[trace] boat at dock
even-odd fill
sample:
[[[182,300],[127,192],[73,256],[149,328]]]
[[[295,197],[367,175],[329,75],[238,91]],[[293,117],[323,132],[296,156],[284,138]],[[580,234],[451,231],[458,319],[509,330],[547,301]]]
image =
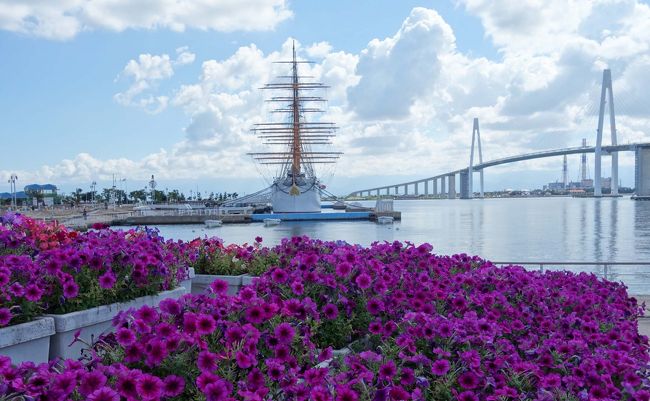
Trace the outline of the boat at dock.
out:
[[[220,227],[223,225],[223,221],[221,220],[205,220],[204,223],[205,227],[208,228],[213,228]]]
[[[280,224],[281,223],[281,219],[273,218],[267,218],[263,219],[264,226],[268,227],[271,226],[276,226]]]
[[[395,219],[391,216],[381,216],[377,217],[377,223],[380,224],[393,224],[394,220]]]

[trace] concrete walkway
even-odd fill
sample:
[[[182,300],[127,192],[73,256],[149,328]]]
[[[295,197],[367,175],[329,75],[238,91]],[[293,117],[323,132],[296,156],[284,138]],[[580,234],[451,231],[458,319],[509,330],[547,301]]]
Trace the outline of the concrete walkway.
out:
[[[638,325],[640,334],[650,337],[650,295],[631,295],[636,298],[639,304],[645,302],[645,313],[644,317],[639,319]]]

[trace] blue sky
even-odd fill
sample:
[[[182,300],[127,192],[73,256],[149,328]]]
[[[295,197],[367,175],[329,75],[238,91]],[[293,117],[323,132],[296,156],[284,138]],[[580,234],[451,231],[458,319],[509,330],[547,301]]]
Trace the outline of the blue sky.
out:
[[[607,4],[564,10],[561,2],[549,2],[543,16],[533,5],[515,10],[505,1],[312,1],[257,0],[262,27],[253,27],[246,20],[225,32],[219,24],[202,30],[186,22],[183,32],[159,22],[147,27],[139,26],[126,14],[108,9],[105,22],[89,17],[90,11],[77,17],[81,28],[66,31],[65,6],[53,0],[47,10],[35,8],[18,18],[10,1],[0,1],[0,106],[4,114],[0,130],[3,152],[0,162],[0,178],[17,171],[22,183],[51,181],[66,190],[87,186],[92,179],[107,184],[112,172],[129,180],[133,188],[143,185],[152,173],[166,186],[184,189],[253,191],[263,184],[243,154],[248,148],[227,143],[227,137],[253,143],[240,128],[262,113],[257,100],[244,93],[266,77],[255,76],[244,70],[252,60],[240,61],[238,50],[254,48],[260,64],[280,57],[289,37],[298,40],[302,57],[309,58],[309,46],[326,41],[328,46],[316,56],[322,79],[329,74],[349,74],[336,83],[332,115],[342,128],[340,143],[347,155],[329,184],[334,191],[346,192],[359,187],[436,174],[446,169],[457,169],[468,157],[472,114],[481,117],[487,159],[521,152],[575,144],[595,129],[592,102],[601,67],[611,67],[632,110],[637,92],[624,79],[643,73],[648,65],[648,41],[634,31],[635,19],[647,16],[647,3],[623,0],[613,13]],[[559,177],[560,159],[513,166],[487,173],[488,188],[540,186]],[[148,89],[137,95],[132,103],[116,101],[115,94],[126,92],[136,80],[124,70],[130,60],[141,63],[140,55],[168,56],[173,73],[161,79],[145,77]],[[183,87],[207,85],[204,78],[208,60],[221,69],[229,61],[242,67],[228,73],[245,76],[246,84],[230,88],[214,82],[209,92],[187,104],[178,99]],[[619,136],[634,141],[648,139],[648,115],[633,113],[620,119]],[[562,79],[579,83],[569,89],[561,110],[548,92]],[[157,113],[148,112],[135,103],[150,96],[164,96],[169,104]],[[194,138],[187,131],[208,112],[218,115],[208,122],[209,137]],[[208,99],[209,95],[233,95],[247,107],[234,107]],[[624,184],[632,184],[631,161],[624,158],[621,168]],[[153,11],[136,7],[128,11],[145,20]],[[382,117],[381,107],[397,110],[406,107],[397,117]],[[508,113],[508,102],[515,102],[527,114]],[[193,55],[193,62],[174,63],[181,52]],[[41,29],[24,22],[35,20],[48,29]],[[366,93],[381,93],[377,100],[366,99]],[[530,18],[534,26],[512,23]],[[381,92],[385,82],[393,82],[389,92]],[[609,45],[608,38],[629,38]],[[190,154],[197,159],[190,164],[183,162]],[[388,161],[394,168],[377,170]],[[598,33],[584,28],[597,24]],[[174,19],[174,9],[164,10]],[[242,11],[233,10],[233,21]],[[391,106],[391,98],[403,100]],[[413,12],[418,6],[428,12]],[[558,15],[567,20],[558,25]]]

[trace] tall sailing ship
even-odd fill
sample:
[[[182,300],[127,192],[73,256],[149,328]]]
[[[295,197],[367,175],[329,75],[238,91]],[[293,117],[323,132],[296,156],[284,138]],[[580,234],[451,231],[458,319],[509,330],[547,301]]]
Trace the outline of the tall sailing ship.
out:
[[[277,62],[283,64],[291,64],[291,74],[277,77],[279,82],[266,84],[262,89],[275,92],[267,101],[279,105],[271,111],[284,115],[283,121],[256,124],[251,130],[266,144],[280,149],[268,152],[248,153],[260,164],[275,167],[271,187],[271,202],[274,213],[317,213],[321,211],[320,196],[323,187],[316,176],[316,165],[335,163],[342,153],[318,149],[330,145],[337,129],[334,123],[321,121],[308,121],[306,116],[325,112],[319,106],[327,101],[317,93],[329,87],[321,83],[308,81],[308,77],[299,75],[298,66],[309,61],[297,61],[294,43],[292,60]]]

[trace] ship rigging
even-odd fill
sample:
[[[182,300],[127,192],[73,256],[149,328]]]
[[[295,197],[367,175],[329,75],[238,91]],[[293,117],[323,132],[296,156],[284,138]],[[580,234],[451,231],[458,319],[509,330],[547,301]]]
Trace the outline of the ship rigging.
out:
[[[324,113],[323,109],[317,106],[325,103],[326,99],[313,93],[329,88],[322,83],[307,81],[305,76],[299,75],[298,66],[311,61],[297,61],[294,43],[292,61],[280,61],[276,63],[291,65],[291,75],[277,77],[280,82],[266,84],[262,89],[281,93],[266,100],[280,105],[271,112],[287,115],[283,121],[256,124],[251,130],[267,145],[280,147],[280,151],[248,153],[257,163],[278,167],[271,188],[271,201],[274,212],[320,212],[320,197],[321,185],[316,174],[315,165],[335,163],[342,153],[332,151],[314,150],[321,146],[331,145],[337,129],[335,123],[320,121],[308,121],[307,115],[313,113]]]

